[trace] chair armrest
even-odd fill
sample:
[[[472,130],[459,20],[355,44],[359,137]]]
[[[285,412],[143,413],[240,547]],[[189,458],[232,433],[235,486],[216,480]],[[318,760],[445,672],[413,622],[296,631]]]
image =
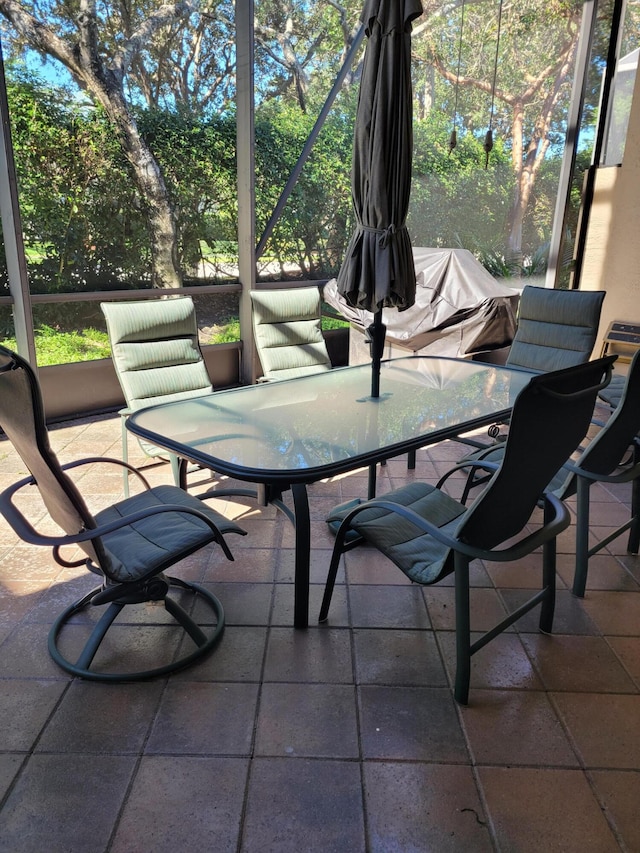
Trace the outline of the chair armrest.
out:
[[[36,545],[57,548],[89,541],[140,521],[145,518],[165,512],[175,512],[195,516],[206,524],[215,535],[215,540],[222,548],[228,560],[234,559],[220,530],[208,516],[197,509],[180,504],[163,504],[141,509],[95,528],[82,530],[75,534],[67,534],[56,536],[39,534],[13,502],[12,498],[19,489],[25,486],[35,484],[32,477],[24,479],[4,490],[0,495],[0,510],[10,525],[23,541]]]
[[[88,464],[103,463],[113,464],[126,469],[136,475],[143,484],[146,489],[150,489],[150,485],[146,479],[136,467],[122,460],[114,458],[101,456],[99,457],[88,457],[67,463],[61,466],[63,470],[68,470]]]
[[[396,503],[382,499],[371,500],[355,508],[346,515],[340,526],[339,535],[355,516],[368,509],[377,508],[396,513],[407,520],[424,533],[431,535],[439,542],[452,550],[474,559],[486,560],[492,562],[510,562],[521,558],[561,532],[570,525],[570,514],[564,503],[551,493],[545,493],[543,497],[546,505],[553,514],[540,529],[520,539],[508,548],[497,550],[487,550],[475,547],[452,537],[411,509]]]
[[[479,468],[488,472],[494,472],[500,467],[500,463],[481,460],[472,460],[470,459],[466,461],[461,461],[454,466],[441,477],[436,484],[436,488],[440,489],[441,487],[451,475],[460,470]],[[473,472],[471,469],[469,475]]]
[[[583,469],[578,465],[569,461],[562,466],[565,470],[591,482],[616,483],[623,483],[631,481],[640,476],[640,462],[615,474],[608,475],[592,473]]]

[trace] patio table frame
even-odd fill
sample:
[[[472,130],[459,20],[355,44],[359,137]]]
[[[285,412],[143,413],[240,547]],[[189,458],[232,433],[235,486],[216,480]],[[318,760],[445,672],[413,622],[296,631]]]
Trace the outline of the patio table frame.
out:
[[[263,503],[271,503],[287,514],[295,530],[294,627],[308,627],[311,534],[307,486],[322,479],[364,468],[495,422],[509,416],[515,396],[533,374],[529,371],[473,361],[432,356],[411,356],[381,362],[381,396],[370,397],[370,365],[363,364],[278,382],[216,391],[211,395],[137,410],[127,418],[126,427],[135,435],[206,468],[264,488]],[[293,510],[282,501],[282,493],[291,489]]]

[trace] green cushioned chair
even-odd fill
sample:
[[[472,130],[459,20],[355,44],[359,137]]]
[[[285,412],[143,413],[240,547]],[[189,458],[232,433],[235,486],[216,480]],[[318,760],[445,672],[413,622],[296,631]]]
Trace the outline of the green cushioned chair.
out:
[[[502,461],[495,469],[488,486],[469,507],[453,499],[438,485],[416,482],[355,507],[348,504],[335,509],[327,519],[330,524],[340,521],[319,618],[326,620],[341,554],[363,542],[380,550],[412,581],[422,584],[433,584],[453,572],[455,576],[455,598],[457,663],[454,694],[458,702],[467,704],[472,655],[537,604],[541,604],[540,629],[551,632],[555,597],[555,538],[570,523],[568,508],[554,495],[543,492],[547,483],[582,439],[588,427],[598,391],[609,378],[613,357],[562,370],[534,376],[516,399]],[[542,546],[543,589],[472,644],[471,639],[469,596],[469,563],[474,559],[489,561],[516,561]],[[537,524],[532,516],[540,501],[544,504],[544,521],[530,533],[527,526]],[[554,424],[553,430],[545,431],[545,424]]]
[[[191,297],[171,297],[167,299],[100,303],[106,320],[114,367],[126,401],[126,408],[121,410],[123,459],[128,462],[128,432],[125,425],[127,415],[138,409],[167,402],[211,394],[213,389],[198,342],[198,330],[194,305]],[[186,488],[186,463],[175,456],[146,442],[140,441],[141,447],[148,456],[169,458],[171,464],[175,483]],[[124,471],[124,494],[128,496],[128,474]]]
[[[253,326],[256,346],[263,372],[263,381],[281,380],[331,370],[331,363],[321,329],[321,301],[319,289],[315,286],[279,290],[251,291]]]
[[[588,573],[588,559],[629,529],[627,551],[637,555],[640,543],[640,438],[640,350],[633,359],[621,390],[618,404],[611,416],[575,461],[569,459],[547,486],[562,500],[577,494],[576,511],[576,564],[573,583],[573,593],[580,597],[584,596]],[[632,482],[630,519],[589,548],[590,518],[590,489],[595,482],[612,483]],[[503,446],[496,446],[475,454],[474,458],[498,464],[504,453]],[[463,495],[463,501],[471,489],[487,480],[469,475]],[[605,396],[606,388],[598,396]]]
[[[605,291],[560,290],[529,286],[525,286],[519,303],[517,329],[506,362],[508,366],[522,367],[531,370],[552,371],[586,362],[591,356],[596,339],[602,306],[605,295]]]
[[[605,291],[560,290],[531,286],[524,286],[519,303],[517,328],[506,362],[507,366],[546,372],[561,369],[586,362],[591,356],[596,339]],[[462,443],[481,448],[486,447],[486,443],[464,436]],[[500,440],[500,423],[489,427],[489,437]]]
[[[173,484],[150,489],[141,475],[137,474],[146,490],[92,514],[67,470],[103,462],[136,470],[120,460],[92,457],[61,466],[50,445],[38,381],[28,363],[11,351],[0,346],[0,425],[31,474],[0,493],[0,511],[18,535],[27,543],[51,547],[53,559],[62,567],[85,566],[100,577],[100,585],[64,610],[54,623],[49,633],[49,651],[54,660],[67,672],[90,680],[107,681],[132,681],[166,674],[187,666],[210,652],[220,639],[224,626],[224,611],[218,598],[206,588],[165,574],[172,565],[211,543],[218,543],[229,560],[233,558],[223,536],[229,533],[245,534],[237,525]],[[120,644],[111,637],[101,651],[100,644],[123,608],[136,609],[130,632],[156,628],[159,663],[142,671],[124,663],[135,656],[136,646],[129,638]],[[62,529],[63,535],[45,535],[37,532],[13,500],[21,489],[36,486],[52,520]],[[197,624],[189,613],[195,599],[201,602],[208,613]],[[161,620],[158,608],[145,606],[146,602],[161,602],[172,620]],[[79,633],[88,633],[83,649],[70,660],[70,650],[77,647]],[[86,617],[93,608],[105,610],[97,620]],[[71,557],[80,550],[83,558],[71,560],[63,556],[62,549]],[[71,620],[75,624],[68,632],[63,629]],[[85,619],[74,618],[84,610]]]

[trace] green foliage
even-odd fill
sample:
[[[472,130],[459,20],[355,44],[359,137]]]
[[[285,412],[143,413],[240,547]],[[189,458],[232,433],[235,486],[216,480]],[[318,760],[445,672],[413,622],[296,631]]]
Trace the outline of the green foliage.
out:
[[[351,218],[350,166],[353,135],[353,115],[335,109],[329,116],[301,173],[299,179],[267,244],[265,255],[277,258],[279,268],[277,275],[287,278],[286,263],[292,263],[310,277],[329,277],[336,274],[343,258],[352,225]],[[297,107],[272,101],[258,111],[256,117],[256,161],[257,227],[259,233],[263,230],[297,161],[315,121],[313,117],[303,113]]]
[[[490,243],[504,232],[513,181],[508,159],[501,140],[497,140],[485,170],[485,153],[481,142],[470,133],[459,133],[457,147],[449,154],[450,118],[432,110],[426,119],[414,122],[414,162],[411,199],[407,224],[414,244],[434,248],[460,245],[470,248],[473,243]]]
[[[213,335],[210,343],[214,344],[235,342],[241,340],[239,318],[234,317],[228,319],[222,326],[220,331]]]
[[[71,363],[110,357],[110,348],[107,333],[89,327],[80,332],[61,332],[49,326],[43,325],[34,331],[37,361],[39,366]],[[12,338],[7,338],[1,343],[10,349],[17,349],[16,339]]]
[[[102,112],[70,98],[67,92],[11,67],[9,95],[32,292],[65,292],[149,286],[150,249],[143,204],[119,147]],[[137,110],[137,124],[161,166],[174,208],[179,237],[179,258],[185,278],[229,278],[237,255],[236,123],[232,112],[197,120],[189,111]],[[460,127],[457,147],[449,153],[452,117],[432,108],[425,118],[414,122],[413,180],[408,225],[415,246],[500,246],[504,241],[514,189],[514,177],[505,140],[498,135],[486,169],[482,138]],[[265,248],[260,273],[263,277],[328,278],[337,274],[354,227],[350,183],[355,97],[353,89],[341,97],[328,118]],[[296,104],[271,99],[256,112],[256,218],[258,238],[263,231],[315,123],[315,116],[302,112]],[[557,185],[557,165],[542,168],[523,228],[523,255],[530,258],[547,242]],[[87,325],[83,307],[79,303],[41,307],[40,322],[62,328]]]
[[[132,184],[130,173],[108,123],[100,110],[81,104],[66,91],[46,84],[26,72],[12,68],[8,86],[14,153],[18,178],[25,243],[30,251],[30,278],[32,292],[58,292],[121,286],[127,279],[146,279],[149,256],[144,215]]]

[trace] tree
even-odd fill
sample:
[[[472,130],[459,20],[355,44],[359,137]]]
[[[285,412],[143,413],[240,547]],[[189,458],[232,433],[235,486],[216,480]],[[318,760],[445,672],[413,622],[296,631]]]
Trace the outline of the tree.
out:
[[[498,8],[481,0],[457,0],[444,6],[439,0],[428,0],[425,4],[425,16],[414,30],[414,45],[422,63],[434,67],[448,88],[441,98],[454,114],[456,94],[460,97],[458,115],[463,131],[484,138],[493,108],[493,132],[508,141],[514,178],[513,193],[506,224],[507,252],[512,260],[521,261],[523,223],[544,159],[552,144],[561,140],[555,135],[559,106],[567,104],[571,89],[573,64],[579,36],[582,3],[577,0],[515,0]],[[461,41],[451,33],[460,34],[463,10],[464,28]]]
[[[138,14],[129,27],[121,26],[118,40],[107,46],[104,20],[95,0],[80,0],[78,11],[72,4],[49,5],[46,9],[46,21],[35,17],[27,6],[12,0],[0,0],[0,12],[12,25],[23,41],[40,53],[58,60],[66,67],[77,83],[105,112],[129,163],[139,192],[147,211],[152,252],[152,282],[156,287],[175,287],[181,284],[177,253],[176,230],[172,206],[158,162],[139,131],[135,118],[125,96],[125,80],[134,60],[139,58],[142,47],[162,28],[185,17],[191,10],[186,0],[179,0],[177,4],[156,6],[153,10],[138,9]]]

